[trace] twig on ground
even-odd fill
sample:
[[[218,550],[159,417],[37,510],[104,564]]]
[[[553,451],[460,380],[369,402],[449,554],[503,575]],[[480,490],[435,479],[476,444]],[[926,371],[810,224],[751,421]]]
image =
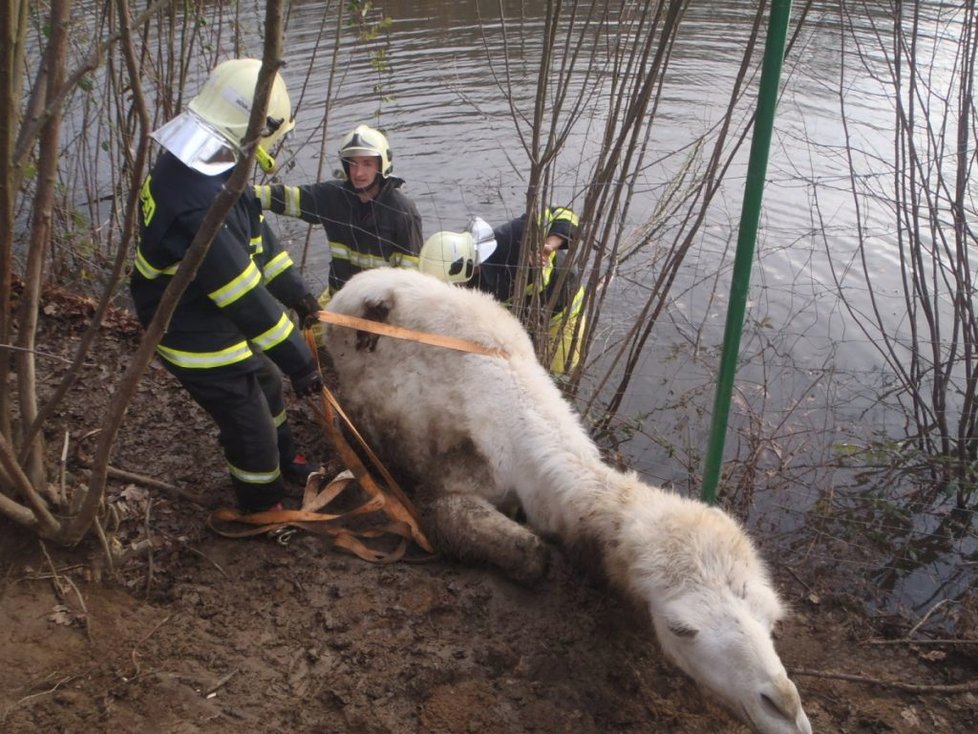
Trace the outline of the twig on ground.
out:
[[[67,459],[70,442],[70,431],[65,430],[64,441],[60,458],[60,480],[59,484],[60,490],[60,495],[58,498],[58,507],[67,508],[66,470]]]
[[[150,488],[162,490],[171,493],[196,505],[207,510],[206,502],[199,496],[195,494],[171,484],[143,475],[123,470],[110,466],[107,470],[108,476],[112,478],[121,479],[142,485]]]
[[[960,684],[916,684],[899,681],[886,680],[867,676],[830,671],[820,671],[804,669],[791,669],[791,675],[829,679],[833,679],[884,687],[911,693],[964,693],[978,691],[978,679]]]
[[[68,576],[64,576],[65,581],[72,587],[77,597],[82,610],[82,620],[87,638],[90,644],[94,644],[94,640],[91,632],[90,617],[83,597],[75,582]]]
[[[208,509],[206,502],[199,496],[174,485],[140,474],[108,466],[107,475],[112,478],[124,480],[150,488],[157,489],[173,494],[194,504],[203,509]],[[83,467],[91,468],[91,459],[80,451],[76,449],[76,458]]]
[[[202,552],[194,548],[187,543],[183,544],[188,550],[206,560],[210,563],[226,578],[230,578],[226,571],[215,561]]]
[[[809,595],[813,595],[813,591],[810,585],[809,585],[799,577],[792,567],[787,564],[782,564],[785,569],[792,577],[797,582],[802,586]]]
[[[57,361],[70,365],[72,361],[60,355],[35,349],[28,349],[10,344],[0,343],[0,351],[14,351],[23,353],[27,353]]]
[[[97,515],[93,519],[93,524],[102,547],[110,575],[114,575],[114,560],[111,548],[107,537],[100,521]]]
[[[172,615],[168,615],[155,625],[151,631],[138,641],[131,651],[131,658],[135,671],[132,676],[122,676],[123,682],[130,682],[138,678],[141,674],[140,667],[138,663],[137,656],[138,648],[147,641],[165,624],[172,618]]]
[[[145,595],[148,600],[151,590],[154,572],[154,559],[152,543],[150,543],[147,554],[147,570]],[[151,539],[150,514],[152,503],[152,498],[147,501],[144,525],[144,531],[147,539]]]
[[[29,695],[22,698],[5,708],[0,715],[0,725],[3,725],[10,712],[15,708],[31,700],[42,696],[49,695],[55,692],[64,684],[78,677],[73,675],[61,679],[50,689]]]
[[[889,645],[918,645],[922,646],[937,645],[971,645],[978,644],[978,640],[972,639],[912,639],[908,637],[907,638],[891,639],[870,639],[863,644],[880,646]]]
[[[230,672],[221,678],[210,688],[203,692],[203,697],[208,699],[214,696],[219,689],[223,687],[239,672],[238,669],[232,669]]]
[[[54,582],[55,592],[60,602],[64,602],[65,590],[63,587],[61,577],[56,568],[52,558],[48,552],[45,544],[43,540],[39,540],[39,544],[46,559],[52,575],[51,577]]]
[[[53,580],[56,594],[59,600],[64,604],[67,600],[65,599],[66,593],[64,586],[66,583],[74,591],[81,609],[81,620],[88,640],[90,644],[95,644],[91,632],[89,615],[83,596],[74,581],[67,575],[63,576],[59,574],[43,540],[38,540],[39,544],[51,570]]]
[[[931,616],[936,611],[949,601],[945,598],[940,600],[929,609],[919,622],[908,631],[905,637],[908,638],[912,638],[917,631]]]
[[[191,552],[199,556],[210,563],[226,578],[230,578],[226,572],[219,564],[204,553],[192,547],[187,539],[182,537],[177,537],[161,531],[160,534],[167,538],[167,539],[175,541]]]

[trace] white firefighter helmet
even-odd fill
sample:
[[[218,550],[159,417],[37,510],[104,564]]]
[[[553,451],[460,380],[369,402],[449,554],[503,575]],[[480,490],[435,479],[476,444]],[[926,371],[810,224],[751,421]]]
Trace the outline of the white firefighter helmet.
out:
[[[447,283],[466,283],[473,277],[476,267],[484,262],[495,251],[497,244],[491,227],[481,218],[476,217],[469,224],[465,232],[440,231],[430,236],[425,242],[419,254],[419,271],[430,274]]]
[[[215,175],[228,170],[237,162],[247,129],[261,61],[257,59],[234,59],[223,62],[213,69],[202,89],[190,102],[187,110],[151,134],[153,138],[187,165],[207,175]],[[283,78],[276,72],[269,98],[265,127],[260,132],[261,139],[256,154],[259,163],[266,172],[274,171],[274,161],[268,153],[294,126],[289,96]]]
[[[348,133],[341,142],[339,156],[345,173],[348,177],[348,159],[357,156],[376,157],[380,158],[380,176],[385,179],[390,176],[392,169],[392,153],[386,136],[380,131],[362,123]]]

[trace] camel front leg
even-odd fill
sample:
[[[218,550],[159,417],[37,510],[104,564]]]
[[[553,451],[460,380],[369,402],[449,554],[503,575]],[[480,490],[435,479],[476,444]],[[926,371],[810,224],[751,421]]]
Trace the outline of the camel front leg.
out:
[[[418,500],[418,505],[424,530],[439,551],[466,564],[490,564],[518,583],[529,585],[541,578],[548,568],[551,549],[543,540],[528,528],[512,520],[483,498],[470,494],[451,493]]]

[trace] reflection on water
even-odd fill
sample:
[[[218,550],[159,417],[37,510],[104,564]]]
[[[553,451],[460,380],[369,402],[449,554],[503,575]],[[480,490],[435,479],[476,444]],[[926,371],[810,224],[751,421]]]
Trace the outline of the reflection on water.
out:
[[[890,471],[853,471],[854,484],[825,493],[809,513],[805,536],[795,539],[796,551],[806,554],[814,545],[823,549],[826,569],[830,571],[842,560],[854,574],[856,582],[846,592],[866,602],[872,611],[882,613],[911,611],[919,615],[930,614],[928,629],[970,637],[968,618],[959,621],[958,613],[968,607],[973,590],[978,549],[974,511],[931,512],[924,501],[918,505],[919,511],[908,510],[914,506],[913,498],[886,492],[887,486],[926,486],[919,478],[912,485]]]

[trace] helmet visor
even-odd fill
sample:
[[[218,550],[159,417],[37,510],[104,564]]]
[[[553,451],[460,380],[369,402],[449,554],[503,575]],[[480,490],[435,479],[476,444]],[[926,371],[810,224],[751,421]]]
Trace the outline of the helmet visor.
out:
[[[177,116],[152,133],[151,137],[190,168],[209,176],[221,174],[233,167],[237,161],[237,150],[213,128],[192,112],[188,111]]]
[[[479,217],[474,217],[468,225],[467,230],[472,236],[475,242],[477,255],[476,262],[477,265],[481,264],[487,260],[496,250],[497,244],[492,227],[486,221]]]

